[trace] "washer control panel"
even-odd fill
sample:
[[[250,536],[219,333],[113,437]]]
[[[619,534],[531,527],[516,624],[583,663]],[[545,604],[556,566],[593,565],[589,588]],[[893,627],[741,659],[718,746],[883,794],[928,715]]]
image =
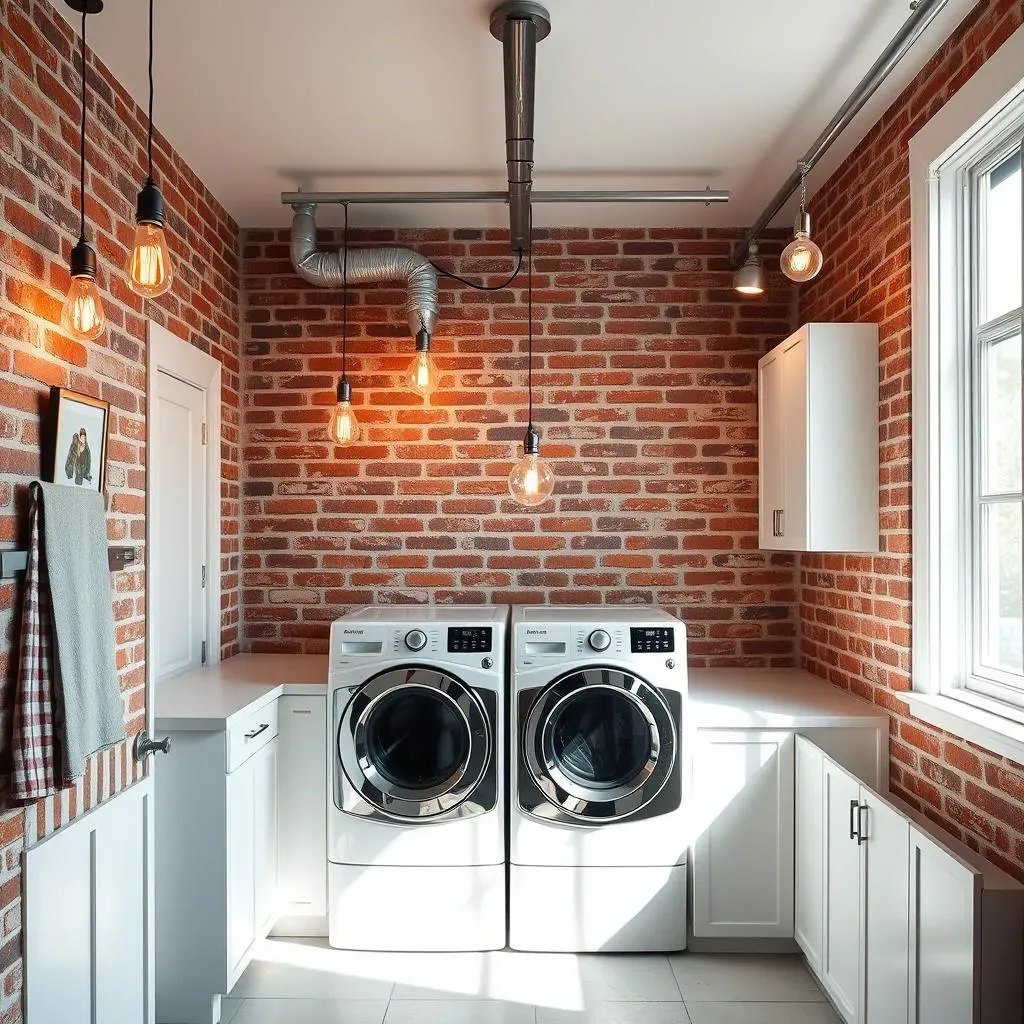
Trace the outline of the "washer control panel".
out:
[[[630,647],[632,653],[669,653],[674,652],[674,631],[672,627],[630,627]]]
[[[492,651],[492,627],[477,627],[449,627],[447,631],[447,651],[453,653],[483,653]]]

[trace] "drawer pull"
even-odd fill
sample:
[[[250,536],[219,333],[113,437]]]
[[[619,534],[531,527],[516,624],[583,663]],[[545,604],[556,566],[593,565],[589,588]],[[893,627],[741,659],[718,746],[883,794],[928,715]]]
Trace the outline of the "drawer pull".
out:
[[[252,740],[271,727],[269,723],[263,723],[256,729],[251,732],[245,734],[245,740]]]

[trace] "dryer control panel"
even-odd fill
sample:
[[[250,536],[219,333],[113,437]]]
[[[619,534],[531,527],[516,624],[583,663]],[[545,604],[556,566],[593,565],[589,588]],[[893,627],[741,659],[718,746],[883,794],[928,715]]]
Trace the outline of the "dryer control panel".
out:
[[[630,645],[632,653],[673,653],[675,649],[674,644],[674,631],[672,627],[630,627]]]
[[[490,652],[492,648],[492,627],[464,626],[458,627],[448,627],[447,634],[447,650],[451,653],[471,653]]]

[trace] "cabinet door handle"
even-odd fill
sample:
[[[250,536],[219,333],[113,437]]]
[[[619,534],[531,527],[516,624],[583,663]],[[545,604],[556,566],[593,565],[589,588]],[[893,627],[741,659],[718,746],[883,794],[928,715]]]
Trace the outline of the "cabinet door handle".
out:
[[[271,727],[269,723],[262,723],[259,727],[251,732],[245,734],[245,739],[250,741]]]
[[[857,819],[859,818],[859,800],[854,799],[850,801],[849,816],[850,839],[860,841]]]
[[[778,536],[781,537],[784,535],[784,509],[778,509]]]
[[[865,843],[869,838],[866,832],[864,815],[866,815],[869,809],[867,804],[859,804],[857,814],[857,839],[858,845]]]

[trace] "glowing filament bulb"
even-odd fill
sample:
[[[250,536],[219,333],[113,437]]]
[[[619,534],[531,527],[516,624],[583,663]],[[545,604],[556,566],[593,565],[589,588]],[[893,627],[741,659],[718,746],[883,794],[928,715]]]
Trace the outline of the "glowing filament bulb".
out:
[[[148,223],[139,223],[136,229],[134,246],[129,259],[127,270],[129,278],[129,286],[134,293],[147,297],[154,297],[164,293],[171,287],[173,274],[172,263],[163,228],[157,225]]]
[[[339,381],[337,392],[337,402],[331,414],[327,432],[328,438],[334,445],[345,446],[354,443],[359,437],[359,424],[354,410],[351,404],[351,387],[347,377],[342,377]]]
[[[437,372],[436,367],[428,351],[418,351],[409,367],[407,378],[411,388],[424,397],[429,396],[436,386],[437,380]]]
[[[76,338],[83,341],[90,341],[99,337],[105,328],[105,314],[102,301],[93,276],[75,276],[72,280],[62,311],[61,322],[63,327]]]
[[[524,456],[510,471],[508,481],[510,495],[519,503],[528,506],[538,506],[550,497],[554,488],[554,474],[549,464],[539,457],[539,438],[531,427],[527,433]]]

